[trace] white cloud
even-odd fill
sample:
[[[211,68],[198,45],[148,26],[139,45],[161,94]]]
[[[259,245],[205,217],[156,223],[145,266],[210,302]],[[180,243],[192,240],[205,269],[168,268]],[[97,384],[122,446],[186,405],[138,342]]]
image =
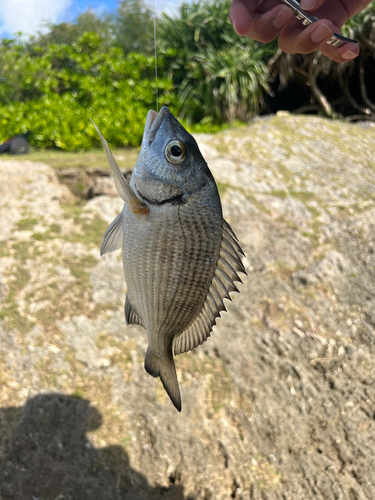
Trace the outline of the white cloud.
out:
[[[24,34],[32,34],[41,29],[44,21],[49,21],[56,22],[64,14],[71,4],[71,0],[0,0],[0,33],[7,33],[11,34],[20,31]]]
[[[170,15],[173,15],[177,13],[179,7],[183,2],[183,0],[147,0],[146,3],[152,11],[154,5],[157,13],[165,12],[166,13]]]

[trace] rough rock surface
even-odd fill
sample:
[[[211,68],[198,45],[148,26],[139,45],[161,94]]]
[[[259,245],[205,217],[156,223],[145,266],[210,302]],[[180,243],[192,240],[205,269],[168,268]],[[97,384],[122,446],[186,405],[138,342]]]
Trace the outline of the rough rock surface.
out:
[[[198,141],[221,190],[225,217],[235,230],[247,255],[245,263],[249,274],[208,341],[195,351],[175,358],[184,406],[181,415],[175,410],[160,383],[144,372],[143,361],[147,341],[145,331],[137,327],[125,327],[123,314],[124,286],[119,252],[99,259],[99,246],[104,229],[121,209],[121,200],[102,195],[78,206],[48,166],[28,162],[0,161],[0,209],[2,228],[0,235],[0,494],[1,500],[52,499],[132,499],[225,500],[229,499],[284,500],[374,500],[375,492],[375,129],[321,119],[285,115],[255,120],[250,126],[211,136],[198,136]]]

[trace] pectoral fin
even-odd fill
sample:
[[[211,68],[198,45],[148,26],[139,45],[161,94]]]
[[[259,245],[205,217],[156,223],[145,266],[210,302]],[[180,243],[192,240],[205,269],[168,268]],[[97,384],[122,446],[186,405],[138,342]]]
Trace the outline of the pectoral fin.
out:
[[[122,228],[122,213],[120,213],[112,222],[106,231],[103,237],[100,252],[101,257],[106,254],[114,251],[121,248],[123,231]]]
[[[96,125],[92,119],[90,119],[98,133],[105,151],[114,178],[116,189],[119,195],[124,201],[128,206],[132,212],[137,215],[142,215],[146,216],[149,212],[149,208],[145,204],[140,201],[126,180],[121,173],[117,164],[114,158],[106,140],[101,133],[99,129]]]

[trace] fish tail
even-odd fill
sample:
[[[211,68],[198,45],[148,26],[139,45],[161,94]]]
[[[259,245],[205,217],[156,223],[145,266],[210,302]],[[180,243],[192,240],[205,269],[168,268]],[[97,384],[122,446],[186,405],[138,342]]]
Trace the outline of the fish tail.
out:
[[[163,359],[153,352],[150,346],[147,350],[145,358],[145,370],[154,377],[160,377],[162,383],[173,404],[180,413],[181,411],[181,398],[174,361],[172,355],[171,355],[169,359]]]

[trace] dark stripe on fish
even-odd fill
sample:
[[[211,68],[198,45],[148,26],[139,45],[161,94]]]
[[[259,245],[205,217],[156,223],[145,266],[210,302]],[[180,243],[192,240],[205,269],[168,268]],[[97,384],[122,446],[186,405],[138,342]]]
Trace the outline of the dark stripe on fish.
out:
[[[160,206],[169,203],[173,205],[183,205],[185,202],[184,198],[184,194],[179,194],[173,197],[160,201],[150,199],[139,193],[141,198],[149,204],[151,205]]]

